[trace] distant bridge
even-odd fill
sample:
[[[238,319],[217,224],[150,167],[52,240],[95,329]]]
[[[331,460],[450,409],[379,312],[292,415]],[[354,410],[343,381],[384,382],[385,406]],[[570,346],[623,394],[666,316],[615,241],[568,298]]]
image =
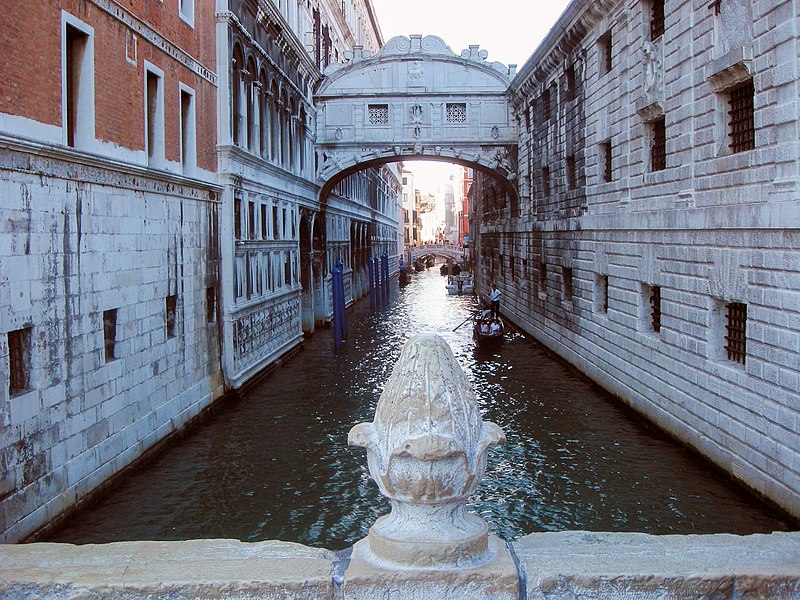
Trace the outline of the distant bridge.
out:
[[[460,246],[449,244],[429,244],[425,245],[407,248],[405,252],[406,258],[412,262],[418,258],[424,256],[433,255],[448,259],[461,260],[465,258],[465,249]]]

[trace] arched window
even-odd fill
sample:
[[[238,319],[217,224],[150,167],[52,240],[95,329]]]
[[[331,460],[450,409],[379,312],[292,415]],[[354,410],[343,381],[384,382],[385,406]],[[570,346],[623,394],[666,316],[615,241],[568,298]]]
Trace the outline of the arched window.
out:
[[[280,104],[277,86],[274,80],[270,88],[271,96],[270,110],[271,116],[271,129],[270,158],[275,163],[280,164],[280,148],[281,140],[280,112]]]
[[[289,145],[289,153],[288,168],[294,172],[297,170],[297,153],[298,137],[296,129],[296,121],[295,117],[296,113],[296,107],[294,98],[292,97],[289,101],[289,110],[287,116],[287,122],[289,130]]]
[[[236,44],[233,49],[232,72],[231,82],[232,92],[231,96],[232,100],[231,112],[232,114],[232,140],[233,144],[239,144],[240,140],[242,116],[241,111],[241,95],[243,60],[241,48]]]
[[[299,158],[299,171],[301,175],[305,173],[306,169],[307,136],[306,133],[306,115],[304,107],[302,105],[300,108],[298,120],[298,136]]]
[[[250,57],[247,62],[247,72],[245,78],[245,86],[247,103],[246,104],[246,148],[253,152],[257,137],[256,121],[255,117],[257,112],[257,102],[255,81],[256,73],[256,67],[254,59]]]
[[[260,131],[259,139],[260,143],[259,152],[263,158],[269,159],[270,133],[270,100],[267,73],[262,69],[259,75],[259,82],[260,86],[259,93],[259,105],[260,109],[259,116],[259,123]]]
[[[288,98],[284,89],[281,93],[280,113],[281,133],[281,147],[280,164],[285,168],[290,168],[289,158],[289,147],[290,143],[289,126],[289,112]]]

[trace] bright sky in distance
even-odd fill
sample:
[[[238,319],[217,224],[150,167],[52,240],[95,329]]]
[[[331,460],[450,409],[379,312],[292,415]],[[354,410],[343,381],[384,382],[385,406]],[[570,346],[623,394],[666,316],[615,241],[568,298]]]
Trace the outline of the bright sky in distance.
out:
[[[488,51],[488,62],[498,61],[504,64],[516,64],[520,68],[547,34],[568,4],[568,0],[372,0],[385,42],[397,35],[409,36],[410,34],[435,35],[443,39],[457,55],[471,44],[477,44]],[[406,162],[407,168],[415,173],[416,187],[424,193],[431,192],[446,179],[451,169],[446,163],[423,162]]]

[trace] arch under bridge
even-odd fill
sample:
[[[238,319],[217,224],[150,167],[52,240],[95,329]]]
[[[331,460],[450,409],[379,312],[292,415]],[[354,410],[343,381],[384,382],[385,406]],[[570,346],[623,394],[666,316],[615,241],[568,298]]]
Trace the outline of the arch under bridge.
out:
[[[458,260],[464,259],[464,248],[459,246],[452,245],[432,244],[417,246],[406,249],[406,257],[412,262],[420,257],[433,255],[447,259]]]

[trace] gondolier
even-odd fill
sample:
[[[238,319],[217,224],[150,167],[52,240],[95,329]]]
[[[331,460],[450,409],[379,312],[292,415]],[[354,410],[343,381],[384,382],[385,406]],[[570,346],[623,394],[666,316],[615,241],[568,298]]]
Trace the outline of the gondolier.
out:
[[[491,305],[490,305],[492,317],[495,318],[500,317],[499,308],[501,293],[495,284],[493,284],[491,293],[490,293],[489,297]]]

